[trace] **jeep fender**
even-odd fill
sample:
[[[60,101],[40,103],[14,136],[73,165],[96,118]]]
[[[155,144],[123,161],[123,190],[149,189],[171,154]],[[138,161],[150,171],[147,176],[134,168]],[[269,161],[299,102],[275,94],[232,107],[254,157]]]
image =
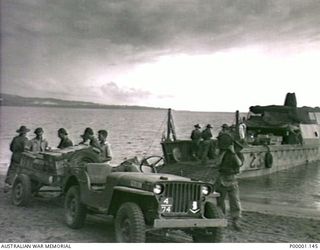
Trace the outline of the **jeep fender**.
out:
[[[152,224],[154,219],[158,217],[158,202],[153,192],[133,188],[121,186],[114,186],[113,192],[108,212],[111,215],[115,215],[117,211],[122,204],[126,202],[132,202],[137,204],[142,210],[147,224]]]

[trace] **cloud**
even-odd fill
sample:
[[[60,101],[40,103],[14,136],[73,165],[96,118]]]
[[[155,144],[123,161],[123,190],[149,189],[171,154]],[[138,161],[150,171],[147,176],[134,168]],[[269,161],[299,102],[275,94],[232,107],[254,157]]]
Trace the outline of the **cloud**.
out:
[[[3,0],[1,4],[1,60],[1,90],[10,93],[15,93],[23,88],[26,95],[31,95],[63,97],[93,99],[103,93],[110,102],[121,103],[133,103],[139,100],[154,98],[163,99],[172,98],[171,94],[157,96],[152,93],[152,81],[148,90],[136,87],[138,83],[132,82],[132,88],[119,87],[120,82],[113,78],[116,71],[118,75],[129,68],[142,63],[149,63],[162,56],[176,54],[211,54],[224,49],[252,46],[266,47],[272,53],[280,53],[293,47],[297,51],[305,47],[319,46],[320,35],[320,1],[312,0],[201,0],[132,0],[128,1],[118,0],[111,1],[99,0]],[[101,82],[108,82],[99,89],[89,90],[98,74],[103,74],[108,78],[96,82],[97,86],[101,86]]]
[[[108,44],[115,44],[119,46],[131,46],[140,50],[163,49],[169,46],[174,50],[181,50],[193,48],[202,49],[213,49],[220,46],[230,46],[238,42],[248,42],[263,38],[271,41],[275,38],[280,39],[291,39],[310,36],[319,34],[320,8],[319,2],[311,0],[298,1],[288,0],[282,1],[272,0],[268,1],[260,0],[205,0],[201,1],[191,0],[150,1],[146,0],[118,1],[111,1],[97,0],[93,1],[63,0],[50,1],[46,0],[39,1],[29,0],[23,1],[13,0],[4,2],[4,30],[15,32],[15,36],[24,35],[20,32],[32,35],[36,40],[39,36],[51,38],[55,35],[63,39],[59,42],[65,43],[66,36],[77,45],[77,40],[89,42],[93,42],[92,46],[96,45],[95,41],[102,39]]]
[[[153,94],[147,91],[139,89],[131,88],[119,87],[116,83],[112,82],[110,82],[101,86],[100,89],[102,93],[103,97],[107,99],[109,103],[122,104],[129,103],[131,104],[142,99],[147,99],[153,96]]]

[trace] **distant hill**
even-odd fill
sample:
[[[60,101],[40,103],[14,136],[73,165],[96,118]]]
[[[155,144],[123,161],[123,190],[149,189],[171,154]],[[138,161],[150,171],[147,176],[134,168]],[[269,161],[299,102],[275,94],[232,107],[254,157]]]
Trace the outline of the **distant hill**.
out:
[[[157,108],[141,106],[114,105],[108,105],[89,102],[77,101],[71,101],[52,98],[25,97],[15,95],[0,93],[0,106],[19,106],[42,107],[52,107],[75,108],[81,108],[104,109],[160,109],[162,108]]]

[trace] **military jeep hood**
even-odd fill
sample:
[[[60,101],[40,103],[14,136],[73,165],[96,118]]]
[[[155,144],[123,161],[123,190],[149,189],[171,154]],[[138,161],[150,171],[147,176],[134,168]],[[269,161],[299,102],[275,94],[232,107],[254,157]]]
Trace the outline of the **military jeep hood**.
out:
[[[130,172],[116,172],[111,174],[107,177],[107,181],[108,183],[108,179],[113,179],[113,183],[115,181],[116,185],[131,187],[141,188],[142,184],[149,183],[149,184],[156,183],[163,181],[167,182],[168,181],[185,182],[189,182],[192,180],[191,179],[184,177],[168,174],[158,174],[150,173]],[[193,181],[192,182],[202,183],[203,182]]]

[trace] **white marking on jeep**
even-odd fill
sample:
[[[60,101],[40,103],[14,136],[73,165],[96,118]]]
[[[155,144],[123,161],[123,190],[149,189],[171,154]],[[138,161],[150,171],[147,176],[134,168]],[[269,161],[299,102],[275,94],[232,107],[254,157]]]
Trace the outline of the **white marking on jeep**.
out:
[[[193,201],[192,204],[192,208],[190,208],[190,211],[195,214],[196,213],[200,211],[200,209],[198,207],[198,202],[197,201]]]

